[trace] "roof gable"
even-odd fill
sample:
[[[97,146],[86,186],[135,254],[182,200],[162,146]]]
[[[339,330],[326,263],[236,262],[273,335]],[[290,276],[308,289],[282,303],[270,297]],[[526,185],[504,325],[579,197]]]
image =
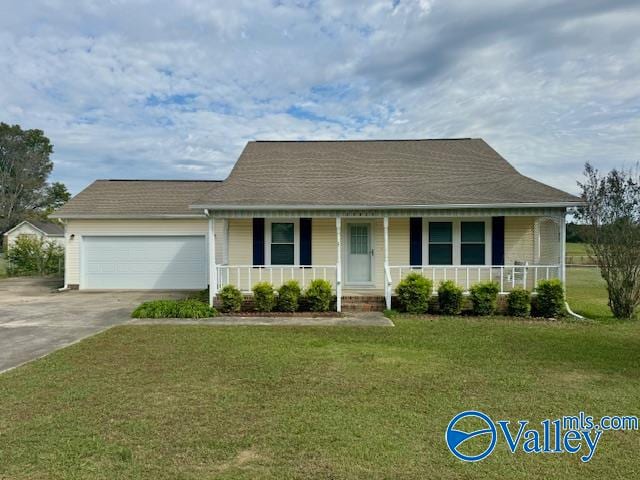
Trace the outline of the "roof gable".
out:
[[[24,220],[14,227],[3,234],[7,235],[25,224],[30,225],[34,229],[39,231],[46,236],[64,236],[64,227],[60,224],[56,222],[50,222],[39,220]]]
[[[243,206],[411,206],[521,204],[576,203],[579,198],[522,175],[482,139],[445,139],[439,140],[319,141],[257,141],[248,143],[228,178],[197,201],[194,207]]]

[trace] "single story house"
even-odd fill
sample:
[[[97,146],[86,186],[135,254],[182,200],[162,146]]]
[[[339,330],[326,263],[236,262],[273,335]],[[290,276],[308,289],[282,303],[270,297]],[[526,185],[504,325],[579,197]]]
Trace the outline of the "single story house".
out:
[[[40,238],[48,241],[52,241],[62,247],[65,245],[64,225],[57,221],[54,222],[38,220],[24,220],[11,229],[4,233],[4,239],[3,243],[7,248],[14,244],[17,239],[21,236],[25,236],[33,238]]]
[[[276,287],[292,278],[305,286],[315,278],[326,278],[334,287],[339,311],[344,297],[379,296],[389,306],[394,287],[409,271],[418,271],[434,281],[434,289],[441,280],[452,279],[467,291],[475,282],[494,279],[504,294],[518,285],[533,289],[539,279],[565,278],[565,217],[567,209],[582,203],[577,197],[522,175],[482,139],[465,139],[350,141],[249,141],[226,181],[169,181],[97,180],[51,216],[65,221],[67,287],[85,289],[200,289],[209,286],[212,303],[220,287],[231,284],[248,293],[257,281],[271,281]]]

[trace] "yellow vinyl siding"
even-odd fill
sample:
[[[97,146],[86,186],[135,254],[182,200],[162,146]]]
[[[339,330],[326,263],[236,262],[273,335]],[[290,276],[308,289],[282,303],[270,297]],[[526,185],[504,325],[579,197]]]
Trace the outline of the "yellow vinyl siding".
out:
[[[389,265],[410,265],[410,235],[409,218],[389,218]],[[384,251],[379,252],[382,254],[382,262],[384,262]]]
[[[534,217],[505,217],[505,265],[513,265],[516,261],[534,263]]]
[[[327,265],[335,265],[337,256],[336,239],[336,220],[333,218],[312,218],[312,264]]]
[[[540,235],[540,256],[539,263],[549,265],[560,263],[560,234],[558,226],[553,220],[544,220],[539,223]]]

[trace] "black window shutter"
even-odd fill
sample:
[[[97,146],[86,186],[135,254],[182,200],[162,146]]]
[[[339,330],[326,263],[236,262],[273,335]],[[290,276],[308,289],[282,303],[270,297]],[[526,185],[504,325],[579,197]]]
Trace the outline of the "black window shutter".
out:
[[[422,217],[410,217],[410,266],[422,265]]]
[[[264,246],[265,238],[265,218],[253,218],[253,265],[265,265],[265,250]]]
[[[504,215],[499,217],[492,217],[492,265],[504,265],[504,249],[505,219]]]
[[[312,265],[312,218],[300,218],[299,227],[300,225],[300,265]]]

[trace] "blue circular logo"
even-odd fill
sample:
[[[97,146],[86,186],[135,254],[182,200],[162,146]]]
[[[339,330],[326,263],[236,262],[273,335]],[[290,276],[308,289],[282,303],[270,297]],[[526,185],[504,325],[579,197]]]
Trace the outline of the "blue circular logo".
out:
[[[479,411],[464,411],[455,416],[450,422],[445,433],[445,438],[448,448],[455,456],[461,460],[469,462],[479,461],[490,455],[495,447],[497,439],[497,434],[495,425],[489,416]],[[487,448],[479,454],[468,455],[460,452],[459,450],[465,442],[473,438],[485,435],[490,436],[490,440]],[[479,419],[486,428],[483,427],[470,432],[463,431],[455,428],[457,423],[466,418],[472,418]]]

